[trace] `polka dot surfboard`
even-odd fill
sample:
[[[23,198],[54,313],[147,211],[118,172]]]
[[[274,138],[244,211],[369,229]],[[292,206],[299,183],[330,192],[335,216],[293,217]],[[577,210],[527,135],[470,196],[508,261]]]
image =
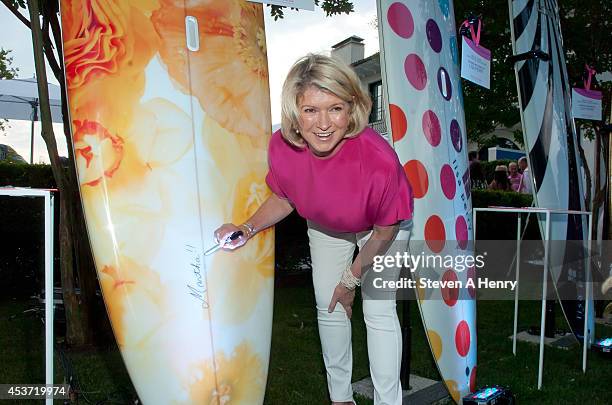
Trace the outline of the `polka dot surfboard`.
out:
[[[559,21],[559,9],[556,0],[541,1],[510,1],[511,28],[514,54],[519,55],[537,48],[549,56],[549,60],[534,58],[519,61],[515,65],[525,145],[531,173],[533,195],[536,206],[543,208],[584,211],[584,186],[581,172],[582,161],[578,152],[576,131],[571,113],[570,91]],[[582,343],[584,324],[585,297],[584,280],[584,261],[578,260],[573,247],[581,244],[562,242],[568,240],[582,241],[587,239],[588,229],[586,216],[568,215],[552,215],[551,220],[551,276],[565,316],[576,337]],[[589,317],[590,329],[594,328],[593,305],[591,300]],[[540,231],[545,234],[545,221],[543,215],[540,219]]]
[[[262,5],[243,1],[215,0],[95,1],[61,0],[64,58],[74,153],[87,227],[106,307],[120,351],[135,388],[144,404],[256,404],[264,402],[271,334],[273,291],[273,231],[262,232],[239,251],[203,256],[203,252],[213,245],[213,230],[224,222],[243,223],[269,195],[264,180],[267,169],[266,151],[270,133],[268,79]]]
[[[464,256],[472,254],[472,223],[466,131],[459,74],[458,53],[453,4],[450,0],[428,1],[397,1],[387,0],[378,2],[379,32],[385,89],[388,96],[393,145],[400,159],[413,190],[415,199],[414,225],[411,240],[411,254]],[[430,347],[442,379],[455,402],[475,388],[476,374],[476,317],[475,292],[473,288],[452,289],[432,287],[417,290],[417,300]],[[474,278],[475,268],[432,265],[415,271],[416,279],[436,281],[460,281],[467,287],[467,280]]]

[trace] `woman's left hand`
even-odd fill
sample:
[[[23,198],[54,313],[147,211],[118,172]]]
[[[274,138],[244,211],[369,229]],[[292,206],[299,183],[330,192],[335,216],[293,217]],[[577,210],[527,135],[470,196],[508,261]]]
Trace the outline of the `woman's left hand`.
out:
[[[344,285],[338,284],[335,289],[333,294],[331,300],[328,310],[329,313],[332,313],[339,302],[342,305],[346,312],[348,318],[350,319],[352,315],[352,305],[354,300],[355,294],[355,290],[349,290]]]

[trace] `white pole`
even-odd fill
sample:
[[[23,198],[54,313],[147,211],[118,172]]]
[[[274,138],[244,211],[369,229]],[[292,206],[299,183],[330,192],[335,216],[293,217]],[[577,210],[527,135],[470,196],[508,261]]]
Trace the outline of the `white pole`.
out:
[[[517,338],[518,318],[519,294],[519,283],[520,253],[521,231],[521,214],[520,211],[517,215],[517,243],[516,266],[516,288],[515,292],[514,315],[513,340],[513,355],[516,355]]]
[[[37,118],[36,115],[36,108],[37,108],[35,104],[32,105],[33,109],[31,123],[31,129],[30,150],[30,164],[33,164],[34,144],[35,128],[35,122]]]
[[[588,216],[588,230],[587,247],[588,245],[586,266],[585,285],[586,290],[585,299],[584,323],[583,330],[583,373],[586,373],[587,357],[587,348],[589,345],[590,331],[588,330],[590,305],[590,290],[591,288],[590,283],[591,261],[592,237],[593,216],[591,211]]]
[[[550,211],[546,210],[546,225],[544,245],[544,264],[543,279],[542,296],[541,315],[540,342],[538,374],[538,390],[540,390],[542,385],[543,366],[544,354],[544,335],[545,329],[546,309],[547,287],[548,267],[550,240]]]
[[[44,209],[45,213],[45,384],[53,384],[53,328],[54,322],[53,315],[54,304],[53,287],[53,201],[50,190],[45,195],[45,205]],[[53,405],[53,398],[47,398],[45,402],[48,405]]]

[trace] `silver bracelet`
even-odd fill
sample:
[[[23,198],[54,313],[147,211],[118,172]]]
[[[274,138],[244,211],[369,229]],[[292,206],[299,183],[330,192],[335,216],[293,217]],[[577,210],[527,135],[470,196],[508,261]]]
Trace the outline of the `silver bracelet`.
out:
[[[361,285],[361,279],[357,277],[354,276],[351,270],[351,266],[348,266],[344,271],[341,278],[340,283],[342,285],[349,290],[353,290],[357,287]]]
[[[245,235],[247,239],[251,238],[255,233],[255,229],[253,225],[251,223],[247,222],[246,222],[242,224],[241,227],[245,227],[247,231],[247,235]]]

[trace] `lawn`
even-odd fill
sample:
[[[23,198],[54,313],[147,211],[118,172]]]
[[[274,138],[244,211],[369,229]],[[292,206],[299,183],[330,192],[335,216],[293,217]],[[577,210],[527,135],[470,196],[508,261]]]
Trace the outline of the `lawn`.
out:
[[[512,356],[512,345],[508,337],[512,332],[513,302],[501,301],[480,301],[478,305],[478,384],[501,384],[511,387],[519,403],[554,404],[608,404],[612,402],[610,384],[612,372],[612,358],[606,358],[596,353],[590,353],[587,374],[581,372],[581,348],[577,346],[570,350],[546,348],[543,390],[537,391],[538,346],[519,342],[517,357]],[[299,283],[276,289],[271,360],[265,404],[328,404],[324,369],[320,352],[312,288],[303,276]],[[36,315],[29,312],[23,312],[32,306],[27,300],[3,299],[0,303],[0,383],[42,382],[44,378],[43,341],[43,325]],[[62,381],[67,373],[75,375],[86,400],[91,403],[134,403],[135,394],[116,347],[102,349],[74,351],[61,351],[62,355],[56,355],[56,381]],[[437,373],[426,343],[415,304],[411,303],[413,333],[412,356],[412,373],[436,379]],[[364,326],[360,304],[357,300],[353,317],[354,381],[368,375]],[[522,329],[539,323],[539,302],[521,302],[519,324]],[[598,335],[612,335],[612,328],[597,326]],[[557,328],[565,327],[558,310]],[[358,397],[358,404],[372,404],[367,400]]]

